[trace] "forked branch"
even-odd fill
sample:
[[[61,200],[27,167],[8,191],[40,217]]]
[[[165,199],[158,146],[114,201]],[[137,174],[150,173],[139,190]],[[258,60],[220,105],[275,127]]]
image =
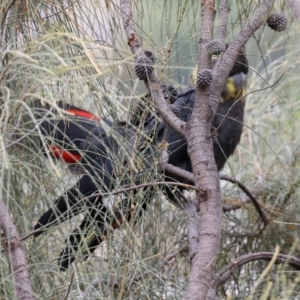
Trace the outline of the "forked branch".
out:
[[[296,269],[296,270],[300,270],[300,258],[290,255],[286,255],[278,253],[268,252],[260,252],[256,253],[252,253],[241,256],[233,261],[218,272],[211,281],[210,286],[210,290],[208,299],[215,299],[215,292],[217,287],[225,283],[232,275],[237,269],[248,263],[260,260],[273,261],[270,267],[274,264],[285,264],[290,266]]]
[[[163,94],[158,81],[153,71],[145,83],[147,88],[151,94],[158,109],[161,115],[167,124],[183,136],[185,136],[185,122],[179,119],[174,113],[171,109],[169,105],[166,101]],[[128,43],[135,58],[140,54],[142,54],[142,44],[141,39],[136,31],[132,7],[132,0],[120,0],[120,6],[122,18],[123,26],[127,37]]]

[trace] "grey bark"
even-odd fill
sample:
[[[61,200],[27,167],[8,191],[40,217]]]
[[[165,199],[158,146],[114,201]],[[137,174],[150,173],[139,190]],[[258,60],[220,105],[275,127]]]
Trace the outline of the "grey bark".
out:
[[[248,40],[266,19],[275,1],[261,1],[251,19],[237,36],[224,54],[220,56],[213,70],[213,80],[209,88],[196,88],[196,100],[192,115],[187,124],[176,117],[164,99],[158,82],[153,72],[145,83],[151,92],[155,102],[162,116],[168,124],[187,139],[188,151],[193,167],[193,177],[197,191],[197,202],[194,207],[187,207],[191,221],[189,225],[191,246],[193,254],[192,264],[186,296],[187,300],[207,299],[211,281],[213,277],[213,272],[220,247],[221,237],[223,207],[217,169],[213,154],[212,139],[210,138],[211,122],[216,112],[219,102],[220,96],[231,69],[240,51]],[[198,70],[211,69],[211,59],[206,50],[207,45],[213,38],[212,34],[214,30],[215,0],[203,0],[201,12],[201,29],[198,53]],[[133,19],[132,4],[130,0],[120,0],[123,24],[132,52],[135,56],[141,52],[142,44],[136,32]],[[199,227],[194,218],[194,208],[200,206],[200,233],[193,232]],[[226,1],[223,0],[220,13],[222,20],[226,20],[228,9]],[[221,33],[222,40],[226,32],[226,27],[223,21]]]
[[[275,0],[271,1],[261,1],[254,13],[249,23],[247,23],[224,54],[220,56],[213,70],[213,80],[209,89],[197,89],[196,94],[196,101],[192,116],[187,125],[187,141],[189,154],[192,162],[195,185],[198,188],[206,189],[206,194],[199,192],[197,194],[198,202],[200,206],[200,230],[198,251],[192,262],[192,267],[189,279],[186,296],[185,300],[207,299],[211,279],[220,247],[222,223],[222,205],[221,194],[217,171],[214,160],[213,154],[212,141],[206,137],[210,137],[210,125],[217,109],[221,93],[230,71],[239,52],[248,40],[254,33],[264,22],[269,14]],[[199,44],[199,61],[198,70],[210,68],[211,64],[206,49],[206,45],[211,41],[212,37],[214,18],[214,1],[202,1],[201,22],[201,30]]]
[[[1,244],[4,248],[5,254],[8,260],[12,270],[13,285],[14,285],[16,299],[21,300],[29,300],[33,299],[33,294],[30,279],[29,273],[27,267],[27,263],[24,251],[20,240],[19,235],[15,226],[3,201],[0,199],[0,224]]]

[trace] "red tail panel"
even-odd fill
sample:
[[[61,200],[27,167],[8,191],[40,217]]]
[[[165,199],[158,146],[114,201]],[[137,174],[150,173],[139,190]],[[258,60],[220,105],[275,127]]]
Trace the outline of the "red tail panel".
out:
[[[73,115],[78,116],[92,120],[96,121],[100,121],[100,119],[96,116],[89,112],[83,110],[71,109],[70,109],[65,111],[69,112],[68,113]]]
[[[71,141],[76,140],[76,135],[78,139],[83,139],[88,132],[88,128],[92,127],[92,121],[91,125],[83,123],[82,119],[78,118],[78,127],[73,119],[74,125],[69,125],[65,128],[65,123],[59,121],[58,126],[61,131],[65,133],[66,139]],[[81,161],[81,155],[78,154],[78,150],[76,147],[76,142],[74,142],[74,151],[71,152],[62,148],[55,146],[49,146],[49,149],[57,159],[64,160],[66,163],[75,164]],[[65,111],[68,114],[77,117],[79,117],[93,121],[98,122],[101,120],[98,117],[91,113],[69,104],[66,104]],[[59,137],[63,142],[64,137]],[[82,125],[83,129],[80,129]],[[77,129],[80,132],[76,132]]]
[[[61,159],[66,162],[69,163],[77,163],[80,161],[81,157],[81,156],[77,154],[73,154],[68,151],[67,151],[55,146],[50,146],[49,148],[53,154],[56,158]]]

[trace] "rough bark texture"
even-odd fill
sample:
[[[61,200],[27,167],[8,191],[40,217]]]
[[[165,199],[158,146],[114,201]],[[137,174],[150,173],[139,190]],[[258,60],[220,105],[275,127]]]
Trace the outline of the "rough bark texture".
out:
[[[188,152],[192,162],[194,180],[197,191],[197,202],[185,208],[191,218],[189,222],[192,266],[187,288],[186,299],[196,300],[201,299],[211,299],[207,292],[213,290],[210,286],[217,257],[220,247],[222,223],[222,213],[223,209],[217,169],[214,158],[212,141],[210,137],[212,120],[218,107],[220,96],[231,69],[240,51],[248,40],[266,19],[275,1],[265,0],[260,2],[251,19],[245,26],[230,45],[225,54],[220,56],[213,70],[213,81],[209,87],[196,89],[196,101],[191,118],[186,124],[175,116],[164,99],[158,82],[154,74],[151,74],[149,80],[145,82],[147,87],[151,92],[155,102],[162,116],[168,124],[187,139]],[[201,12],[201,30],[199,42],[198,70],[211,69],[211,59],[207,52],[207,45],[213,38],[215,10],[215,0],[203,0]],[[120,5],[124,28],[128,39],[128,43],[134,55],[141,51],[141,43],[135,29],[132,10],[132,4],[130,0],[120,0]],[[220,35],[222,40],[226,34],[226,26],[225,22],[228,9],[226,0],[221,2],[220,13],[222,20]],[[195,208],[200,207],[200,226],[199,235],[195,232],[199,227],[195,219]]]
[[[197,253],[192,262],[192,266],[187,289],[186,300],[205,299],[210,281],[212,277],[213,271],[220,246],[222,222],[222,210],[221,192],[218,177],[217,169],[214,158],[212,140],[208,138],[210,131],[211,123],[214,113],[209,104],[210,87],[196,90],[196,100],[193,112],[190,120],[187,125],[187,136],[188,152],[192,162],[194,178],[196,187],[201,187],[206,189],[206,193],[197,193],[197,199],[200,206],[200,228],[199,241]],[[213,27],[215,14],[214,1],[203,1],[201,12],[201,30],[199,44],[199,59],[198,70],[211,68],[211,61],[208,56],[206,49],[207,45],[212,39]]]
[[[21,300],[28,300],[33,299],[33,295],[31,286],[30,277],[27,268],[27,262],[17,230],[13,222],[5,205],[1,199],[0,201],[0,222],[1,244],[4,248],[5,253],[8,259],[10,265],[12,269],[13,281],[14,286],[15,290],[16,299]]]
[[[186,300],[205,299],[213,271],[220,246],[221,237],[222,215],[222,205],[220,188],[217,169],[214,158],[213,151],[212,139],[207,139],[210,134],[211,122],[214,114],[209,102],[210,87],[196,90],[196,99],[195,104],[191,118],[187,124],[187,136],[188,152],[192,162],[194,178],[196,187],[205,189],[207,193],[197,192],[197,198],[200,205],[200,225],[199,242],[196,255],[192,261],[192,266],[189,278],[189,282],[186,295]],[[207,45],[212,39],[215,11],[214,7],[215,5],[214,1],[203,1],[201,13],[201,30],[199,44],[199,56],[198,70],[205,69],[211,69],[211,62],[206,49]]]
[[[188,226],[189,230],[188,234],[189,252],[189,258],[191,262],[197,253],[197,251],[199,243],[199,220],[197,212],[196,205],[192,202],[194,201],[189,201],[191,202],[185,204],[185,211],[187,212],[188,218]]]
[[[135,24],[133,18],[132,5],[131,1],[121,0],[120,5],[122,17],[123,26],[127,36],[128,40],[128,44],[130,47],[134,56],[136,57],[142,50],[142,42],[137,33],[135,28]]]
[[[198,202],[200,206],[200,230],[198,250],[192,262],[192,267],[189,279],[186,296],[186,300],[207,299],[208,295],[209,287],[218,253],[220,248],[222,221],[222,205],[221,194],[216,165],[214,161],[212,141],[206,137],[210,137],[210,125],[218,106],[221,93],[230,71],[239,52],[248,40],[263,23],[267,17],[275,1],[261,1],[251,19],[237,36],[224,54],[220,56],[213,70],[213,79],[210,88],[202,89],[197,89],[195,106],[190,120],[187,125],[187,129],[186,133],[189,153],[192,163],[196,188],[200,190],[197,194]],[[210,60],[207,54],[206,47],[212,38],[214,15],[214,1],[204,1],[202,2],[201,19],[201,30],[199,44],[199,61],[198,70],[210,68]],[[201,189],[205,189],[206,193],[201,192]]]
[[[220,24],[219,29],[219,38],[220,42],[224,44],[225,42],[227,31],[228,16],[229,10],[228,1],[226,0],[220,0],[219,3]]]

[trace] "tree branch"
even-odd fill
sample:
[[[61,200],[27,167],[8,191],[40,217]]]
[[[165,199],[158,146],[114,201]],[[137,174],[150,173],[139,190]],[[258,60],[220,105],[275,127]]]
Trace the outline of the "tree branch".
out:
[[[123,25],[128,41],[128,44],[135,58],[142,52],[142,41],[138,35],[135,28],[135,23],[133,19],[132,4],[130,0],[120,0],[120,4],[121,14]]]
[[[153,71],[149,78],[145,82],[147,88],[151,94],[158,109],[161,115],[167,124],[183,136],[185,136],[185,122],[179,119],[174,113],[171,109],[168,103],[167,103],[161,90],[160,85]],[[120,0],[120,6],[122,17],[123,25],[128,41],[128,45],[129,45],[134,56],[136,59],[138,55],[142,50],[142,43],[140,38],[137,33],[133,16],[132,8],[132,4],[131,0]]]
[[[258,253],[252,253],[241,256],[226,266],[216,274],[210,283],[210,288],[214,290],[219,286],[225,283],[232,275],[235,270],[248,263],[255,261],[262,260],[271,261],[274,257],[274,252],[260,252]],[[274,260],[274,264],[286,264],[296,269],[296,270],[300,270],[300,258],[295,257],[290,255],[278,254]],[[210,298],[213,299],[215,298]]]
[[[176,256],[189,251],[189,246],[186,245],[186,246],[181,247],[179,250],[173,253],[169,254],[165,256],[164,260],[163,265],[164,263],[164,262],[168,262],[175,258]]]
[[[254,12],[250,20],[237,35],[227,49],[224,54],[220,56],[215,65],[213,71],[213,78],[217,79],[213,81],[211,85],[210,103],[214,110],[216,110],[219,102],[219,98],[228,77],[231,69],[241,49],[245,46],[246,42],[250,39],[258,28],[264,23],[270,12],[274,4],[275,0],[265,0],[260,2]]]
[[[187,212],[188,218],[188,234],[189,254],[189,258],[191,262],[193,259],[196,255],[198,251],[199,243],[199,221],[196,207],[195,203],[191,202],[187,202],[189,203],[185,203],[185,211]]]
[[[182,177],[192,182],[194,182],[194,177],[192,173],[187,171],[168,163],[169,156],[166,150],[162,150],[160,164],[161,168],[163,171],[164,172],[168,172]]]
[[[261,206],[253,195],[248,189],[248,188],[239,181],[226,175],[224,175],[220,174],[218,179],[228,181],[237,185],[249,198],[247,201],[251,200],[258,213],[262,219],[266,226],[269,222],[266,216],[262,210]],[[166,150],[163,150],[161,155],[161,159],[160,164],[163,171],[164,172],[166,172],[180,176],[192,182],[194,182],[194,177],[192,173],[175,166],[167,163],[168,161],[168,154]],[[233,210],[237,209],[241,207],[241,205],[223,205],[223,210],[224,212]],[[197,209],[198,213],[200,211],[200,207],[198,206],[197,205]],[[205,192],[204,188],[202,191]],[[182,204],[184,207],[183,203]]]
[[[244,185],[239,181],[235,179],[228,176],[229,175],[220,174],[219,177],[222,181],[223,180],[236,184],[251,200],[258,213],[263,221],[265,225],[268,225],[269,221],[262,209],[261,206],[256,199],[251,193],[245,185]]]
[[[203,188],[207,190],[207,196],[201,195],[200,190],[197,194],[198,202],[200,205],[200,236],[198,252],[193,260],[185,300],[207,299],[210,279],[211,280],[217,256],[219,252],[221,242],[222,220],[222,211],[223,211],[220,187],[217,171],[213,155],[212,140],[207,138],[210,134],[210,125],[218,107],[221,94],[233,65],[240,51],[248,40],[254,33],[265,21],[274,3],[274,0],[260,1],[252,17],[235,38],[223,55],[220,55],[213,69],[213,78],[209,88],[197,88],[195,105],[190,119],[187,123],[186,135],[188,147],[188,152],[191,159],[195,182],[195,186]],[[199,42],[198,57],[199,57],[198,70],[207,69],[211,69],[211,60],[207,52],[207,45],[212,39],[215,1],[211,0],[203,0],[201,12],[201,30]]]
[[[205,189],[205,193],[200,191],[196,193],[197,199],[196,207],[200,206],[200,224],[199,241],[196,255],[194,256],[185,298],[187,300],[196,300],[205,299],[212,276],[221,242],[222,220],[222,201],[217,169],[214,157],[212,140],[207,138],[210,134],[212,121],[217,108],[213,111],[209,103],[210,87],[201,88],[197,87],[195,103],[191,117],[187,123],[186,139],[187,138],[188,151],[192,164],[193,173],[196,187],[201,187]],[[207,49],[207,45],[211,42],[214,29],[215,5],[215,0],[203,0],[201,7],[201,28],[198,51],[198,71],[205,69],[211,69],[211,57],[208,53]]]
[[[166,163],[166,164],[161,165],[163,170],[166,172],[172,173],[173,174],[178,175],[184,178],[189,180],[190,181],[194,182],[193,175],[192,173],[180,168],[175,166],[171,164]]]
[[[31,285],[29,273],[27,267],[27,263],[23,248],[16,228],[4,203],[0,198],[0,226],[1,244],[4,248],[4,251],[6,255],[10,265],[12,268],[12,275],[16,298],[16,299],[21,300],[29,300],[33,299],[33,293]]]
[[[219,0],[219,10],[220,16],[219,35],[219,41],[223,44],[225,44],[225,41],[227,32],[228,14],[230,10],[228,4],[227,0]]]

